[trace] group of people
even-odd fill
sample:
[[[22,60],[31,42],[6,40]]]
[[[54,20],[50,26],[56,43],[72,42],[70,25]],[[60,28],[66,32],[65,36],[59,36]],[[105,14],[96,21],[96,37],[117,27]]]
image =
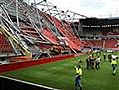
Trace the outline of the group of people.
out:
[[[96,57],[92,54],[93,55],[89,55],[89,56],[86,60],[86,69],[90,69],[89,68],[93,69],[97,69],[97,71],[100,67],[100,65],[101,59],[99,55]],[[75,90],[78,90],[78,86],[80,89],[81,90],[83,89],[81,83],[82,69],[80,64],[81,62],[80,60],[77,65],[75,67],[75,73],[76,71],[75,80]],[[118,57],[114,57],[116,56],[110,54],[108,57],[109,59],[109,63],[110,61],[112,68],[112,72],[113,70],[112,74],[115,75],[117,70],[117,63],[116,59],[118,59]],[[106,58],[105,54],[104,56],[104,60]]]
[[[75,80],[75,90],[78,90],[78,86],[80,89],[81,90],[83,89],[81,83],[82,69],[80,63],[83,63],[79,60],[77,65],[75,67],[75,73],[76,71]],[[93,55],[90,55],[86,61],[87,67],[85,68],[89,69],[90,68],[95,69],[93,68],[99,69],[100,68],[99,63],[100,65],[100,59],[99,55],[96,59]]]
[[[99,69],[100,67],[100,63],[101,59],[98,55],[96,58],[93,54],[89,56],[86,60],[86,69],[90,69],[88,68],[95,69]]]

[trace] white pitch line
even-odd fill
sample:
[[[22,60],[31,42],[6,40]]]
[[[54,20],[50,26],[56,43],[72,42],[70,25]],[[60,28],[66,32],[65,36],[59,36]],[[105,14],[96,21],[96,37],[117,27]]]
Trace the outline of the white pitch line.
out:
[[[8,79],[19,82],[28,84],[36,86],[41,87],[52,90],[61,90],[59,89],[58,89],[46,86],[33,83],[29,82],[16,79],[4,76],[0,75],[0,77]]]

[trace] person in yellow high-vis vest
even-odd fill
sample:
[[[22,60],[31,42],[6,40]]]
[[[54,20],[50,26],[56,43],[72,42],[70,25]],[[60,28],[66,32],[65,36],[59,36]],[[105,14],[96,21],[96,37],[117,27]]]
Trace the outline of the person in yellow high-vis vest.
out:
[[[82,90],[81,79],[82,74],[82,70],[80,65],[76,65],[78,66],[75,66],[75,70],[76,74],[75,79],[75,90],[79,89],[78,88],[79,86],[80,90]]]
[[[111,63],[113,71],[113,75],[115,75],[117,70],[117,63],[116,59],[112,59]]]

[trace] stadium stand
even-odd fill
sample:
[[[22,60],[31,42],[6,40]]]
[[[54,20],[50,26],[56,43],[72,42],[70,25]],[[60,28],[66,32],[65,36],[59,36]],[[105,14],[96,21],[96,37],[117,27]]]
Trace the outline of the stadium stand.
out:
[[[0,3],[2,3],[0,6],[1,10],[0,17],[0,23],[3,28],[3,31],[1,31],[0,40],[0,52],[2,56],[3,52],[7,52],[6,57],[8,56],[9,52],[15,54],[10,58],[10,62],[22,62],[21,58],[25,58],[27,59],[23,61],[31,60],[29,59],[31,58],[36,60],[40,58],[50,57],[54,57],[54,55],[59,55],[64,53],[65,52],[78,54],[80,52],[84,52],[81,50],[89,50],[90,52],[90,48],[107,48],[105,49],[112,48],[118,48],[118,27],[119,22],[118,18],[116,19],[110,19],[106,18],[102,19],[96,18],[89,18],[83,15],[71,12],[72,11],[66,11],[68,13],[73,13],[72,16],[78,15],[81,17],[80,20],[72,22],[70,17],[71,17],[70,15],[66,15],[65,11],[59,11],[58,10],[56,6],[48,5],[49,4],[44,1],[39,4],[44,5],[50,8],[50,9],[45,10],[45,8],[39,9],[37,9],[37,7],[34,2],[30,5],[23,1],[18,0],[18,3],[14,0],[6,0],[8,1],[1,0]],[[59,17],[63,16],[64,14],[65,18],[58,18],[56,17],[58,15],[59,15]],[[51,13],[51,9],[53,11],[57,11],[57,13]],[[16,58],[15,60],[11,58]],[[28,60],[27,57],[30,57]],[[66,19],[70,18],[70,20]],[[4,37],[5,39],[2,38]]]

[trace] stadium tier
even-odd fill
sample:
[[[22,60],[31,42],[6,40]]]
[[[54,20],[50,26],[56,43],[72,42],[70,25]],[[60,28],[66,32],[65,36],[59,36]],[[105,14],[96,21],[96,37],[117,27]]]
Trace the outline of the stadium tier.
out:
[[[5,57],[6,58],[14,58],[29,57],[29,60],[35,59],[35,60],[46,57],[53,57],[54,55],[71,54],[77,54],[81,52],[86,48],[92,49],[97,47],[98,48],[109,49],[118,48],[118,40],[117,42],[118,36],[119,26],[119,22],[118,18],[116,19],[112,19],[108,18],[104,19],[93,18],[89,18],[83,15],[79,14],[69,11],[64,11],[58,10],[56,6],[48,5],[49,4],[45,0],[40,3],[39,4],[39,5],[43,5],[48,7],[46,11],[44,7],[41,10],[37,8],[37,4],[33,3],[30,5],[23,1],[25,0],[18,0],[18,3],[14,0],[1,0],[0,3],[0,29],[0,42],[0,54],[1,58]],[[72,21],[74,20],[70,18],[76,15],[78,15],[84,18],[78,18],[78,21]],[[72,16],[65,13],[70,13],[68,12],[73,13]],[[50,11],[57,11],[55,14]],[[60,17],[55,17],[58,15]],[[5,39],[2,38],[4,37]]]
[[[4,1],[6,0],[1,0],[0,3],[0,17],[1,31],[0,29],[1,35],[2,35],[7,39],[8,43],[4,43],[4,44],[2,43],[7,41],[1,39],[1,43],[3,44],[0,44],[1,49],[0,50],[5,53],[7,51],[11,51],[9,49],[13,50],[12,51],[12,53],[10,52],[8,56],[8,54],[5,54],[5,58],[10,58],[9,62],[19,61],[15,59],[17,58],[21,58],[22,56],[27,57],[34,59],[38,59],[44,57],[52,57],[52,55],[56,55],[65,54],[64,52],[71,53],[78,53],[81,49],[81,43],[80,38],[77,38],[74,33],[69,23],[68,22],[64,22],[61,20],[56,18],[56,17],[49,14],[45,12],[41,11],[34,6],[33,5],[29,5],[23,1],[18,0],[18,2],[17,2],[14,0],[10,0]],[[11,53],[13,56],[10,57]],[[6,48],[9,46],[10,46],[10,48]],[[26,60],[21,60],[24,61]]]

